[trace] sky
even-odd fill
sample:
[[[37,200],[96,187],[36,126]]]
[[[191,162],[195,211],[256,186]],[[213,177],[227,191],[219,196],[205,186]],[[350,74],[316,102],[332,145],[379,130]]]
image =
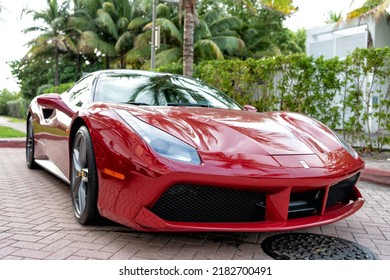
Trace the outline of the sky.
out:
[[[30,15],[22,15],[22,10],[27,8],[38,11],[45,9],[47,5],[47,0],[0,0],[4,8],[0,14],[0,27],[2,38],[5,38],[0,45],[0,89],[6,88],[12,91],[18,91],[19,88],[15,80],[12,76],[10,69],[6,62],[21,59],[27,52],[27,48],[26,43],[33,38],[33,34],[24,34],[20,31],[35,24]],[[362,4],[365,0],[355,0],[353,6],[350,6],[352,0],[294,0],[294,5],[299,7],[299,11],[285,21],[285,26],[294,31],[300,28],[308,29],[324,25],[329,11],[340,12],[345,15],[349,10]]]

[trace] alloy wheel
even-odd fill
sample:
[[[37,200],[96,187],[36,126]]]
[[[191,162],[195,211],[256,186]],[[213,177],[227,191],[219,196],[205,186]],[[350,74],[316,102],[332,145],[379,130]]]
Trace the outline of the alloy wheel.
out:
[[[89,174],[87,152],[88,154],[86,140],[82,132],[78,132],[74,140],[72,162],[72,198],[76,216],[80,218],[83,214],[86,208],[88,189]]]

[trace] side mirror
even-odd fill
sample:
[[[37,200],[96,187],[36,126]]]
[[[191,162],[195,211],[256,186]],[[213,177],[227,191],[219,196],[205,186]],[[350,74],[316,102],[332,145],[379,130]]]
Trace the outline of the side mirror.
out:
[[[244,108],[245,111],[256,112],[257,112],[257,109],[253,106],[249,105],[245,105]]]
[[[72,117],[74,113],[74,111],[69,108],[64,102],[59,94],[51,93],[47,94],[45,94],[37,97],[37,101],[38,105],[39,105],[45,109],[57,109],[61,111],[70,117]]]

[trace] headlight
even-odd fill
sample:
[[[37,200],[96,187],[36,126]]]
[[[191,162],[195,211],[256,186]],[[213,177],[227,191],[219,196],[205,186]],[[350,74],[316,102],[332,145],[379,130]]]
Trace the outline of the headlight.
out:
[[[163,131],[140,120],[128,112],[124,110],[115,110],[124,120],[127,124],[133,128],[135,132],[143,138],[145,142],[149,144],[151,148],[159,154],[167,158],[177,161],[191,164],[195,164],[199,165],[201,162],[200,158],[195,148],[182,141],[175,137]]]
[[[358,154],[357,153],[343,138],[339,136],[333,131],[333,133],[337,139],[344,148],[352,157],[356,159],[358,158]]]

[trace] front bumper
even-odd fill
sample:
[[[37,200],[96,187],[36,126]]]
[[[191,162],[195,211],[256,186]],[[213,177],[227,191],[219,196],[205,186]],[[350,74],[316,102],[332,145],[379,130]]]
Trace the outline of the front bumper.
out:
[[[279,179],[266,178],[264,180],[227,176],[216,176],[208,175],[198,176],[188,173],[170,173],[157,178],[152,178],[141,177],[118,189],[116,194],[112,193],[107,207],[100,207],[101,214],[122,224],[144,231],[189,231],[194,232],[225,231],[254,232],[291,230],[322,225],[335,222],[351,215],[360,209],[365,202],[356,186],[359,176],[359,169],[352,173],[329,177],[315,178]],[[111,202],[115,196],[115,205]],[[214,195],[207,190],[212,189]]]

